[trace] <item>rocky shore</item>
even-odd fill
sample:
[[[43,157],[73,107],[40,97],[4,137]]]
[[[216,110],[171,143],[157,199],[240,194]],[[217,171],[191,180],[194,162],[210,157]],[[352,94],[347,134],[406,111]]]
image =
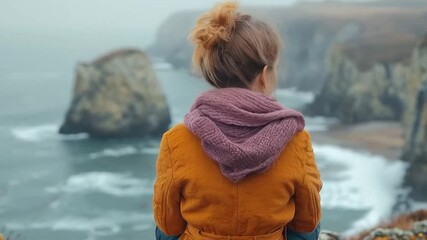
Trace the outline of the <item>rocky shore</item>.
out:
[[[399,122],[392,122],[375,121],[349,125],[339,124],[331,126],[330,130],[323,132],[312,132],[311,135],[314,143],[324,145],[324,144],[331,145],[335,145],[356,150],[367,152],[377,155],[383,156],[389,159],[400,159],[405,142],[403,134],[403,128]]]
[[[389,240],[427,240],[427,210],[419,210],[417,211],[400,215],[388,221],[386,221],[380,224],[362,232],[351,236],[343,236],[338,233],[331,232],[327,231],[323,231],[320,233],[319,240]]]
[[[417,211],[400,215],[388,221],[382,223],[358,234],[347,238],[349,240],[415,240],[423,240],[427,239],[427,210],[419,210]]]

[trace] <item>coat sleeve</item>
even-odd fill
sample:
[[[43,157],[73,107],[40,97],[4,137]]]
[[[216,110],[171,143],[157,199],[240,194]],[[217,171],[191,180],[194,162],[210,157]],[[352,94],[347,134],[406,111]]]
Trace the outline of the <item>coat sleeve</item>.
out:
[[[292,221],[288,224],[288,228],[292,231],[303,233],[309,233],[314,231],[320,223],[321,216],[320,193],[322,187],[322,183],[319,170],[316,163],[312,146],[309,133],[305,132],[306,138],[306,143],[301,151],[300,155],[304,170],[304,176],[302,182],[296,191],[294,196],[295,204],[295,215]]]
[[[180,184],[174,176],[174,163],[168,141],[167,134],[164,134],[160,144],[160,148],[156,166],[156,177],[154,185],[153,210],[155,222],[161,231],[165,234],[171,236],[180,235],[185,231],[186,223],[181,214],[180,207],[181,196],[180,193]]]

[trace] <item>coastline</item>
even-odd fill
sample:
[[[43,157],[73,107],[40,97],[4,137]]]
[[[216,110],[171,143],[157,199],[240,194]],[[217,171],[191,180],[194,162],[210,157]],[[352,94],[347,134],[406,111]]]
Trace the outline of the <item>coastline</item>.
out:
[[[382,156],[388,159],[393,160],[400,159],[404,143],[403,128],[399,122],[388,122],[375,121],[373,122],[369,122],[350,125],[338,124],[330,126],[330,129],[326,131],[316,131],[310,132],[313,142],[320,145],[334,145],[355,150],[368,152],[373,154]]]

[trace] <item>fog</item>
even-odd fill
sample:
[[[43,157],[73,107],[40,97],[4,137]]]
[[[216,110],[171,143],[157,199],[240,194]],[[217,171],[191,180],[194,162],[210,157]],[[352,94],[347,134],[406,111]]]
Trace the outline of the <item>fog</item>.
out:
[[[3,34],[23,35],[23,36],[53,33],[62,33],[67,32],[71,34],[81,34],[115,32],[121,34],[135,34],[142,37],[139,40],[141,45],[145,46],[151,42],[154,38],[156,29],[167,16],[174,12],[185,9],[198,9],[207,8],[215,4],[218,0],[158,0],[154,1],[140,0],[122,0],[118,1],[92,0],[70,0],[66,1],[50,0],[40,0],[36,1],[20,0],[0,0],[0,29]],[[243,0],[238,2],[243,5],[284,5],[293,3],[296,0]]]
[[[158,27],[166,18],[175,12],[187,9],[206,9],[221,1],[215,0],[117,0],[41,0],[34,1],[22,0],[0,0],[0,73],[6,71],[23,71],[21,69],[43,71],[51,71],[61,69],[68,71],[76,62],[92,60],[96,57],[117,48],[146,48],[154,41]],[[302,0],[241,0],[237,2],[244,6],[290,5]]]

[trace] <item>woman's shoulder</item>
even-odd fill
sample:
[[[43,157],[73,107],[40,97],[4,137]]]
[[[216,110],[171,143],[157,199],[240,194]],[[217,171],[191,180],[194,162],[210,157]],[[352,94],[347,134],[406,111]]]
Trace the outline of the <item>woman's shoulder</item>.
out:
[[[185,125],[184,123],[179,123],[174,126],[166,132],[165,132],[164,136],[166,136],[170,144],[173,143],[177,143],[184,142],[193,141],[198,139]]]
[[[183,135],[191,133],[189,129],[186,127],[184,123],[179,123],[175,125],[167,131],[166,132],[165,134],[170,135],[175,135],[179,134]]]
[[[305,129],[301,131],[297,133],[296,133],[289,143],[288,145],[292,145],[305,148],[311,148],[311,140],[310,133],[306,130]]]

